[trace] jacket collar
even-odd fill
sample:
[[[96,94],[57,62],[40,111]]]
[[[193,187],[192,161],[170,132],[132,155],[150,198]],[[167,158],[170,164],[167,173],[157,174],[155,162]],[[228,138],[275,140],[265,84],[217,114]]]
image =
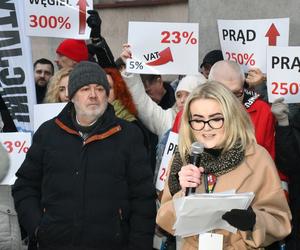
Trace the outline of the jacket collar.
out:
[[[109,104],[108,104],[107,108],[104,113],[101,117],[101,125],[99,120],[95,123],[99,123],[94,131],[84,143],[85,144],[97,140],[101,140],[106,138],[116,133],[121,130],[121,126],[118,124],[116,116],[115,116],[113,107]],[[68,133],[80,136],[79,132],[76,128],[72,120],[72,110],[74,110],[74,106],[72,102],[69,102],[55,119],[55,123],[62,129]]]
[[[244,94],[243,103],[246,109],[249,109],[255,102],[259,97],[259,93],[258,95],[256,92],[248,90],[249,89],[244,89]]]

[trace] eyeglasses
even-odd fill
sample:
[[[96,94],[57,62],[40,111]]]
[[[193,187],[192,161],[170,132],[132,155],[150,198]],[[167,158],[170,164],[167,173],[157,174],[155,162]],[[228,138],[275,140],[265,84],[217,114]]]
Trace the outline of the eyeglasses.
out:
[[[243,88],[239,89],[241,90],[235,91],[232,93],[238,98],[240,98],[244,93],[244,89]]]
[[[215,129],[219,129],[223,127],[224,122],[224,118],[219,117],[217,118],[213,118],[206,121],[202,120],[195,119],[193,120],[189,120],[189,124],[190,126],[193,130],[200,131],[204,129],[206,123],[207,124],[208,124],[210,128]]]

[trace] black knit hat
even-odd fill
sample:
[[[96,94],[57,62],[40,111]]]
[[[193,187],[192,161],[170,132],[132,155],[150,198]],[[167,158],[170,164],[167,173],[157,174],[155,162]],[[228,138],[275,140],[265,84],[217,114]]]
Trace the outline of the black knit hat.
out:
[[[76,64],[74,68],[69,75],[68,92],[70,100],[73,97],[77,90],[86,85],[91,84],[95,84],[102,85],[106,91],[107,95],[109,95],[109,85],[105,71],[96,63],[87,61],[83,61],[77,64]]]
[[[205,55],[205,56],[201,65],[200,66],[201,69],[204,64],[208,64],[212,66],[217,62],[223,60],[223,55],[221,50],[213,50],[209,52]]]

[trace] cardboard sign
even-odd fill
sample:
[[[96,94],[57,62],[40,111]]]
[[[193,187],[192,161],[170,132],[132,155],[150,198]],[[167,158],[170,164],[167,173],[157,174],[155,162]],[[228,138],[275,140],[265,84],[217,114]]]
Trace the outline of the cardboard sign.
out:
[[[142,74],[198,74],[198,24],[194,23],[171,23],[149,22],[129,22],[128,35],[128,41],[132,54],[132,60],[127,60],[127,64],[126,68],[127,72]]]
[[[289,36],[289,18],[280,18],[276,19],[246,20],[218,20],[219,37],[224,59],[225,60],[231,60],[235,61],[241,65],[246,73],[248,69],[252,67],[256,67],[261,69],[263,73],[266,73],[266,52],[267,46],[288,46]]]
[[[9,171],[0,184],[10,185],[14,184],[16,178],[15,174],[21,165],[24,160],[29,147],[31,146],[31,133],[15,132],[17,133],[0,133],[0,142],[7,151],[9,155],[10,160],[10,164]]]
[[[46,104],[40,104],[34,105],[34,132],[38,129],[40,125],[46,121],[55,117],[61,112],[64,107],[65,107],[66,103],[50,103]]]
[[[170,131],[168,139],[166,145],[163,155],[157,178],[156,181],[156,189],[160,191],[162,191],[164,187],[165,180],[167,173],[168,168],[173,155],[177,147],[178,143],[178,134],[171,131]]]
[[[29,36],[60,37],[65,38],[84,39],[88,39],[90,34],[90,29],[86,22],[88,15],[86,10],[93,9],[93,0],[62,0],[58,1],[30,0],[24,1],[25,7],[25,20],[26,34]]]
[[[273,102],[276,99],[280,97],[284,97],[286,103],[300,103],[300,56],[300,47],[268,47],[267,52],[267,82],[268,96],[269,102]]]

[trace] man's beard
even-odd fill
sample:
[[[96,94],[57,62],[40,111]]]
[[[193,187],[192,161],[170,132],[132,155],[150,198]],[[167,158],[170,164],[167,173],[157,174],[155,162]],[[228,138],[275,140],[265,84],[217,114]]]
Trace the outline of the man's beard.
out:
[[[83,117],[83,118],[91,123],[92,123],[99,119],[98,118],[102,116],[106,109],[108,104],[108,102],[105,102],[100,106],[93,110],[88,110],[84,111],[79,107],[75,104],[74,104],[76,112],[77,117]]]

